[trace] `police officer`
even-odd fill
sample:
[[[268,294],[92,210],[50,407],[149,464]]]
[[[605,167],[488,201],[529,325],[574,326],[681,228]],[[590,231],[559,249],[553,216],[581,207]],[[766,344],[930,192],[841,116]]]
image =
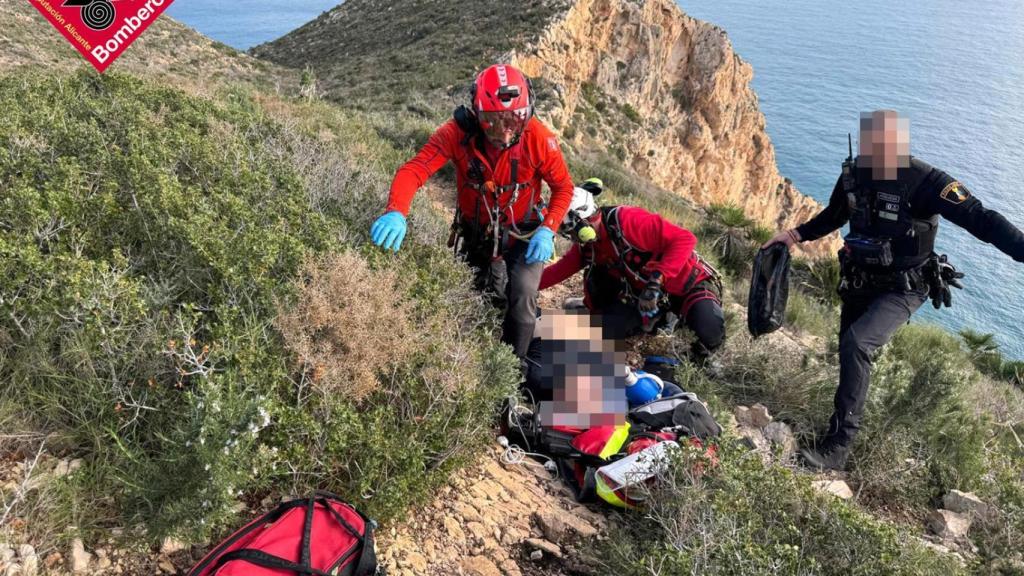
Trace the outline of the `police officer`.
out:
[[[959,181],[909,154],[909,122],[893,111],[884,110],[861,114],[859,156],[846,162],[826,208],[806,223],[775,235],[765,246],[775,243],[793,244],[817,240],[849,222],[851,229],[839,254],[842,274],[839,292],[842,302],[840,326],[840,380],[827,433],[814,446],[800,450],[805,462],[815,469],[843,469],[862,416],[869,385],[872,357],[930,296],[935,307],[950,305],[950,286],[959,288],[958,279],[964,276],[933,251],[940,215],[1020,262],[1024,262],[1024,234],[999,213],[985,208]]]

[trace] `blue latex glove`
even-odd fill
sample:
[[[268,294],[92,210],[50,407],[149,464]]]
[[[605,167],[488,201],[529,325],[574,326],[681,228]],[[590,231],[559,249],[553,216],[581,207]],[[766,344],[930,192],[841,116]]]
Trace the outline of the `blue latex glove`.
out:
[[[526,264],[531,264],[548,261],[552,257],[554,250],[554,246],[553,242],[554,236],[554,232],[550,229],[546,227],[540,227],[532,236],[529,243],[526,254]]]
[[[399,250],[407,231],[407,226],[406,219],[400,212],[394,211],[390,211],[378,218],[373,224],[371,228],[371,238],[375,245],[380,246],[386,249],[391,249],[397,252]]]

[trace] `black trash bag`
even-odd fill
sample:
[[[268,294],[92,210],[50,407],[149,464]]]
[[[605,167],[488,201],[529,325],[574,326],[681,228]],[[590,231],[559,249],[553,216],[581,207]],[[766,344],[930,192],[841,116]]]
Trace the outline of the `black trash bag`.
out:
[[[754,338],[773,332],[781,327],[784,322],[789,289],[790,255],[788,247],[782,243],[776,243],[759,251],[755,258],[748,302],[748,330]]]

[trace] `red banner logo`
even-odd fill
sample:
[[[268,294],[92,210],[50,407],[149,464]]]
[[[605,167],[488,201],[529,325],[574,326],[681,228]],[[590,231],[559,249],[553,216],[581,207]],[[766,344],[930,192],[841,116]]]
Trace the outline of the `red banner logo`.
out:
[[[96,69],[102,72],[127,49],[174,0],[28,0]]]

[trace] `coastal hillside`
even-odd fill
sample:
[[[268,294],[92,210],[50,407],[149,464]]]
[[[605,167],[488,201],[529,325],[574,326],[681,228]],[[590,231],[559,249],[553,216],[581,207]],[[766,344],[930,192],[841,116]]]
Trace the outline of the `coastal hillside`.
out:
[[[96,74],[25,2],[0,0],[6,58],[0,70],[0,561],[4,576],[181,574],[236,528],[283,499],[318,489],[334,491],[380,522],[378,546],[382,563],[395,575],[564,576],[715,574],[829,576],[889,574],[932,576],[1024,574],[1024,398],[1021,365],[1006,361],[985,334],[953,335],[931,327],[905,326],[877,360],[865,424],[848,473],[816,477],[794,463],[793,447],[811,438],[829,414],[837,373],[835,261],[795,260],[785,329],[753,341],[744,331],[750,263],[766,229],[736,204],[716,203],[704,208],[637,175],[635,166],[584,147],[585,140],[562,129],[574,178],[600,175],[608,186],[601,203],[637,203],[697,232],[703,253],[724,275],[727,342],[710,367],[688,363],[688,332],[629,343],[632,360],[649,353],[681,358],[676,382],[706,400],[725,429],[713,461],[691,453],[649,489],[649,506],[635,513],[575,502],[564,482],[535,462],[503,451],[495,440],[496,408],[519,384],[518,362],[499,340],[500,316],[470,285],[472,272],[447,249],[451,172],[441,171],[413,202],[408,238],[396,255],[370,246],[367,232],[384,204],[390,178],[450,109],[445,84],[417,74],[379,74],[380,82],[404,81],[406,90],[368,107],[379,86],[341,81],[311,64],[264,61],[226,48],[165,17],[105,75]],[[412,22],[447,22],[468,32],[491,16],[463,20],[464,6],[435,3],[350,2],[328,14],[357,14],[384,45],[377,64],[407,50],[431,54]],[[581,87],[578,96],[545,99],[562,107],[573,100],[578,133],[613,134],[616,113],[595,89]],[[581,0],[571,3],[526,2],[547,24],[583,30],[582,11],[598,5]],[[588,12],[594,18],[655,18],[650,1],[614,4],[622,13]],[[516,44],[521,65],[531,67],[529,33],[492,37],[494,47]],[[541,296],[547,310],[579,292],[579,278]],[[420,6],[417,19],[401,20],[408,6]],[[486,62],[459,63],[467,76]],[[306,29],[337,24],[321,18]]]
[[[580,0],[572,2],[543,0],[512,4],[495,1],[474,3],[474,10],[462,10],[439,0],[414,0],[394,3],[369,0],[351,0],[276,41],[252,49],[255,56],[290,67],[315,71],[328,100],[368,110],[413,110],[437,120],[463,99],[474,72],[486,63],[504,59],[523,68],[535,80],[540,114],[580,156],[619,163],[637,176],[699,205],[734,204],[762,226],[773,229],[799,224],[818,211],[821,205],[797,191],[777,170],[774,148],[765,130],[765,119],[750,85],[753,69],[736,55],[723,29],[689,17],[671,0]],[[832,255],[838,247],[838,237],[806,247],[811,255]]]
[[[228,83],[254,85],[270,92],[285,91],[297,85],[300,76],[284,68],[252,57],[211,39],[165,15],[154,22],[110,68],[112,72],[126,72],[195,88],[211,89]],[[29,68],[50,73],[68,73],[86,64],[80,55],[39,13],[30,3],[20,0],[0,0],[0,19],[5,25],[0,37],[0,74],[19,68]]]

